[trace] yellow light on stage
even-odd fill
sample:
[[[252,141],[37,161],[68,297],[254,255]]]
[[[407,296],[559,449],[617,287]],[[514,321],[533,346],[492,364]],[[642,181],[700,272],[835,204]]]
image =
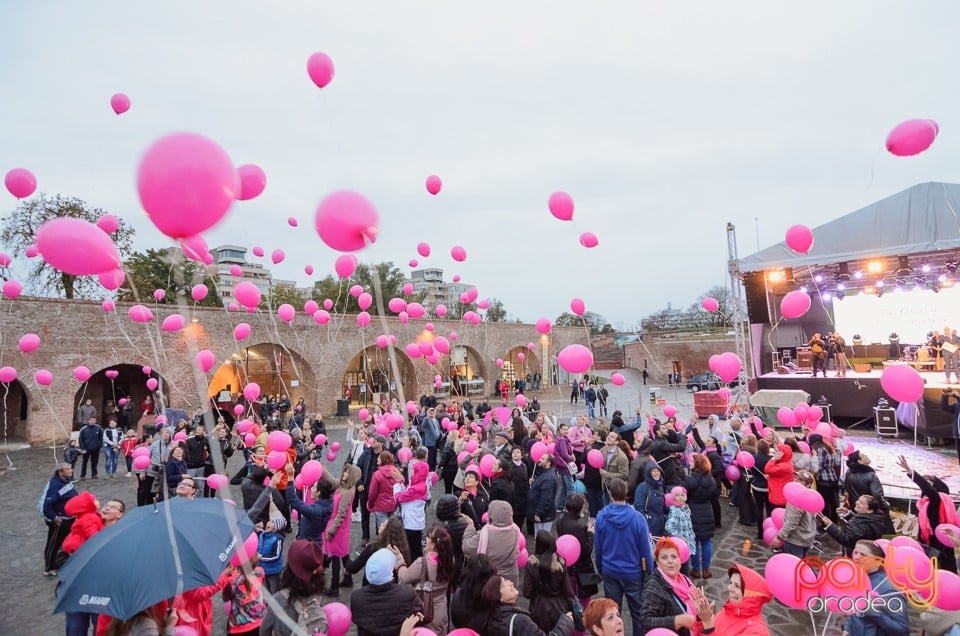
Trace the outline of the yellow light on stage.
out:
[[[425,329],[415,338],[418,343],[425,341],[434,342],[435,338],[435,334],[431,331]]]
[[[875,294],[877,290],[873,287],[867,287],[863,289],[863,293],[868,294]]]
[[[941,283],[941,287],[951,287],[953,286],[955,281],[952,279],[948,278],[942,282]]]
[[[784,274],[782,270],[778,271],[772,271],[768,272],[767,277],[769,282],[773,283],[777,283],[782,281],[784,277]]]
[[[884,265],[882,261],[878,260],[874,260],[869,262],[867,268],[870,273],[880,273],[884,271]]]

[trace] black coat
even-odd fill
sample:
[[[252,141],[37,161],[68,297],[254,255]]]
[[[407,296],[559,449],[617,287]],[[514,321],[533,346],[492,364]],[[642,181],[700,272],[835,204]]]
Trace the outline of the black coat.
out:
[[[412,585],[389,583],[382,585],[368,585],[354,590],[350,595],[350,606],[354,623],[357,627],[358,636],[396,636],[406,618],[422,609],[422,605]]]
[[[715,521],[713,513],[712,500],[717,490],[716,482],[711,475],[694,472],[686,477],[683,484],[687,491],[687,502],[690,509],[693,528],[696,537],[701,540],[713,538],[715,532]]]
[[[825,530],[843,547],[844,556],[850,557],[857,540],[875,540],[882,537],[884,528],[884,521],[882,513],[873,513],[856,514],[849,519],[843,528],[831,523]]]
[[[543,523],[554,520],[556,516],[557,482],[557,473],[553,467],[547,470],[540,469],[530,488],[528,499],[527,516],[531,519],[538,516]]]
[[[664,489],[683,484],[683,471],[679,461],[673,454],[682,452],[686,449],[686,444],[682,442],[672,443],[667,439],[658,437],[653,443],[650,449],[650,455],[653,460],[660,464],[663,476]]]
[[[540,636],[571,636],[574,631],[574,624],[565,614],[561,614],[554,628],[549,632],[545,632],[538,627],[529,613],[524,609],[514,605],[500,605],[492,613],[485,629],[475,630],[488,636]],[[511,632],[511,619],[513,623],[513,628]],[[512,618],[516,613],[516,619]]]
[[[512,505],[515,490],[515,486],[508,473],[505,472],[499,475],[496,475],[492,478],[488,489],[490,501],[499,500],[508,502]]]
[[[528,468],[523,462],[518,466],[511,461],[509,465],[509,477],[513,485],[513,498],[510,502],[516,514],[526,515],[528,496],[530,485]]]
[[[683,613],[675,598],[672,588],[656,568],[651,574],[645,577],[641,610],[641,627],[644,632],[659,628],[673,630],[680,636],[690,636],[690,631],[685,628],[675,629],[675,616]]]
[[[584,475],[582,481],[587,489],[598,491],[602,489],[603,483],[599,470],[588,463],[584,465]],[[586,452],[593,449],[602,450],[605,445],[604,441],[597,440],[591,443]]]
[[[598,593],[598,585],[591,585],[585,588],[579,585],[576,575],[581,574],[595,573],[595,567],[593,562],[594,540],[594,534],[589,531],[586,517],[574,518],[564,511],[558,518],[556,524],[556,532],[557,536],[568,534],[576,538],[580,545],[580,556],[575,564],[567,570],[573,575],[574,585],[579,588],[578,597],[592,596]]]

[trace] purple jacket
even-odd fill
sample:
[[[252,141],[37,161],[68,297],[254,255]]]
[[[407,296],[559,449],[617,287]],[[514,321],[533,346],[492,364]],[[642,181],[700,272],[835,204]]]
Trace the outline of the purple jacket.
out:
[[[570,443],[566,436],[557,435],[554,449],[555,465],[558,475],[562,476],[571,474],[566,465],[575,460]]]

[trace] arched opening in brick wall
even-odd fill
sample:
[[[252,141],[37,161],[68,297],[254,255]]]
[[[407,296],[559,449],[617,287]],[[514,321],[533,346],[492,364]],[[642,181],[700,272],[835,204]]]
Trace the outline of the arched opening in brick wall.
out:
[[[29,411],[29,398],[23,384],[18,379],[10,383],[0,384],[0,398],[2,398],[2,410],[0,410],[0,433],[4,442],[9,441],[23,442],[27,440],[27,419]]]
[[[271,343],[262,343],[240,349],[218,368],[208,386],[208,397],[221,408],[232,413],[232,406],[243,401],[243,388],[249,383],[257,383],[261,389],[261,400],[280,399],[285,395],[294,406],[302,398],[308,411],[316,410],[317,382],[313,369],[299,353],[279,344]]]
[[[341,395],[355,405],[381,404],[393,398],[399,399],[401,386],[405,400],[415,400],[419,397],[413,394],[417,391],[416,375],[412,361],[402,350],[395,348],[399,378],[394,372],[387,349],[371,345],[352,358],[346,368],[341,385]]]
[[[137,427],[146,412],[146,424],[150,425],[154,424],[152,416],[162,408],[177,407],[171,403],[170,387],[166,380],[156,371],[151,368],[149,375],[144,372],[147,368],[140,364],[122,363],[103,368],[91,375],[90,379],[78,388],[74,395],[73,430],[79,430],[85,422],[80,421],[80,407],[89,401],[98,422],[105,426],[110,419],[116,419],[122,429]],[[158,382],[155,390],[148,389],[147,383],[151,378]],[[124,400],[124,404],[120,406],[120,400]]]
[[[499,370],[499,379],[506,379],[513,388],[515,380],[523,379],[528,386],[532,386],[533,374],[541,368],[538,357],[534,351],[528,349],[527,345],[518,345],[509,350],[503,357],[503,365]]]
[[[483,395],[485,383],[485,369],[482,358],[479,352],[471,347],[462,345],[456,345],[451,348],[448,365],[449,377],[445,378],[450,380],[452,393],[461,396]]]

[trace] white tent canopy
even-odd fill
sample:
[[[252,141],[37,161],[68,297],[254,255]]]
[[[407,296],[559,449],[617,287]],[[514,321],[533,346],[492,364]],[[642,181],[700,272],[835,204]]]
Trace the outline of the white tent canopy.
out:
[[[788,248],[784,241],[739,260],[740,272],[754,272],[791,267],[813,266],[878,257],[897,256],[960,248],[960,184],[930,182],[917,185],[812,229],[815,244],[807,255],[799,255]]]

